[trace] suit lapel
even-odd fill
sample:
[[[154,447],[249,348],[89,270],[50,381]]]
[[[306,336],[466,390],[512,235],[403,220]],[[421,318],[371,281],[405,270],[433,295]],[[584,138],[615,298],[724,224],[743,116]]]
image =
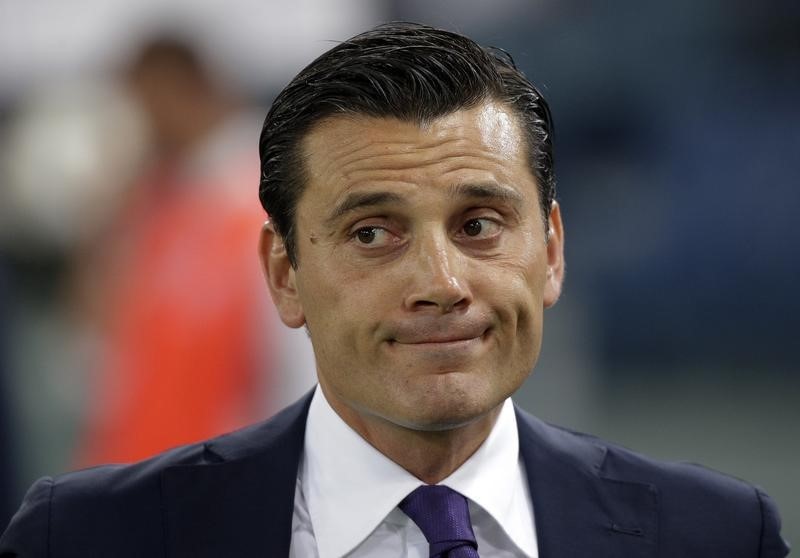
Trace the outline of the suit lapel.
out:
[[[308,396],[267,422],[223,437],[206,444],[206,462],[202,464],[177,466],[166,469],[162,475],[162,496],[167,554],[169,558],[207,558],[223,556],[286,556],[289,552],[296,478],[304,440],[306,417],[310,400]]]
[[[612,478],[604,472],[607,448],[591,439],[587,440],[548,425],[522,412],[517,410],[521,452],[524,459],[534,510],[540,558],[608,558],[622,556],[629,558],[646,558],[656,555],[657,535],[657,492],[653,485]]]
[[[162,473],[162,509],[168,558],[210,558],[220,556],[286,556],[289,552],[296,477],[303,446],[307,413],[311,399],[310,395],[267,422],[223,437],[206,444],[206,461],[199,465],[181,465],[168,468]],[[657,538],[657,491],[652,485],[615,478],[604,470],[607,451],[605,447],[548,425],[517,409],[520,445],[534,508],[540,558],[608,558],[622,556],[629,558],[647,558],[655,555]]]

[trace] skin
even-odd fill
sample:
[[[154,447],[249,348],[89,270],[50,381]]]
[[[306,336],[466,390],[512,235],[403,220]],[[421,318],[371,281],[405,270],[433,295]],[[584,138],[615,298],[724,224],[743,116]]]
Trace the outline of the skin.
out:
[[[361,116],[335,116],[320,123],[306,136],[304,145],[309,181],[297,205],[297,268],[291,267],[282,240],[268,222],[262,232],[261,253],[270,291],[284,323],[291,327],[307,326],[315,352],[319,382],[328,401],[345,422],[381,452],[427,483],[437,483],[458,468],[488,436],[505,399],[517,390],[535,365],[541,346],[543,311],[558,300],[564,273],[563,232],[559,207],[554,202],[547,227],[542,223],[536,181],[528,166],[523,139],[512,112],[500,103],[488,102],[424,124]]]
[[[163,158],[184,156],[228,118],[235,108],[234,103],[221,91],[215,87],[201,69],[185,66],[179,62],[168,60],[155,60],[148,63],[141,63],[130,71],[128,83],[131,91],[143,108],[150,125],[154,140]]]

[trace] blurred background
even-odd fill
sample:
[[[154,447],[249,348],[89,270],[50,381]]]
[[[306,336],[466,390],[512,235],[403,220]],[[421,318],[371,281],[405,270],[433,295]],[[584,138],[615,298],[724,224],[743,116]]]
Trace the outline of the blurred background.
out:
[[[400,0],[207,1],[83,0],[75,2],[0,0],[0,455],[0,531],[36,477],[101,462],[133,460],[174,444],[197,440],[267,416],[314,385],[313,363],[305,336],[279,326],[260,278],[255,251],[259,226],[257,136],[271,99],[299,69],[334,43],[380,22],[402,18],[442,26],[507,50],[550,100],[556,124],[556,166],[567,237],[568,279],[562,301],[546,315],[545,350],[534,374],[517,397],[517,403],[545,419],[596,434],[659,458],[700,462],[763,486],[783,510],[785,537],[800,542],[800,356],[795,339],[800,330],[800,238],[795,217],[800,207],[800,8],[796,1],[674,0],[668,3],[495,0],[491,2]]]

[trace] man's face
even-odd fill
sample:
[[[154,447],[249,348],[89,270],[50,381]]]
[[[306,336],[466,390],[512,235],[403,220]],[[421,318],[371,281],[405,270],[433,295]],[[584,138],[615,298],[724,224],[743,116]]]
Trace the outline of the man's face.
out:
[[[512,112],[501,104],[488,103],[458,111],[424,126],[392,119],[336,115],[313,128],[304,142],[308,183],[296,207],[297,269],[290,268],[281,240],[266,226],[262,247],[272,294],[285,323],[296,328],[307,324],[314,350],[320,384],[333,407],[350,423],[378,420],[417,430],[440,430],[457,427],[489,414],[522,384],[537,360],[541,343],[543,310],[557,301],[563,274],[563,236],[558,206],[553,204],[547,240],[541,214],[536,181],[529,169],[523,139]]]

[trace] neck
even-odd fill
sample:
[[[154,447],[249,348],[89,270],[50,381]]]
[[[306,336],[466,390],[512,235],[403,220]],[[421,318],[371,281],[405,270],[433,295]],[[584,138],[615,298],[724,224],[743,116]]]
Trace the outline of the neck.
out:
[[[495,424],[502,408],[502,403],[487,413],[465,424],[444,430],[426,430],[414,429],[398,425],[375,415],[365,415],[326,395],[326,399],[337,414],[364,439],[384,455],[427,484],[435,484],[446,478],[461,466],[481,445],[487,438]]]

